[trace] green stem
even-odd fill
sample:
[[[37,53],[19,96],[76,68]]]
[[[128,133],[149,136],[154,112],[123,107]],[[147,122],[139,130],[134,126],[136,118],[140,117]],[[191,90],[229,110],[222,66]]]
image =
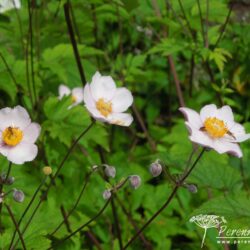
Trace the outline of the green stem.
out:
[[[170,195],[167,200],[155,214],[143,225],[129,241],[124,247],[123,250],[127,249],[136,238],[143,232],[145,228],[149,226],[154,219],[168,206],[175,196],[177,192],[177,191],[182,185],[186,179],[191,173],[198,162],[202,156],[205,151],[205,148],[203,148],[203,149],[191,167],[176,184]]]

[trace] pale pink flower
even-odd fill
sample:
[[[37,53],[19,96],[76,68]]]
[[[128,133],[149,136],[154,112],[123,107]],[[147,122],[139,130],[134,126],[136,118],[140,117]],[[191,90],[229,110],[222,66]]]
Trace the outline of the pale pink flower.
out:
[[[32,123],[28,113],[22,106],[17,106],[13,108],[6,107],[0,110],[0,153],[6,157],[11,162],[17,164],[21,164],[34,160],[38,152],[38,147],[34,144],[38,137],[40,133],[40,125],[36,123]]]
[[[20,0],[1,0],[0,3],[0,13],[3,13],[9,10],[16,8],[18,9],[21,8],[21,4]]]
[[[193,142],[201,145],[215,150],[220,154],[224,153],[228,153],[233,155],[237,157],[242,157],[242,152],[240,148],[238,143],[246,140],[250,138],[250,134],[246,134],[244,127],[238,123],[235,122],[232,110],[229,106],[224,106],[218,109],[215,104],[211,104],[203,107],[199,113],[191,109],[183,107],[179,109],[183,113],[187,120],[185,123],[190,133],[189,139]]]
[[[84,99],[85,105],[89,112],[95,119],[100,121],[118,125],[123,126],[130,126],[133,120],[132,114],[124,113],[133,103],[133,97],[131,93],[127,88],[123,87],[117,88],[115,83],[111,76],[103,76],[98,72],[96,72],[92,79],[91,84],[86,84],[84,88]]]
[[[72,90],[65,85],[60,85],[59,88],[59,97],[60,101],[64,96],[71,96],[71,98],[72,104],[68,107],[70,108],[75,106],[83,102],[83,88],[81,87],[77,87],[72,89]]]

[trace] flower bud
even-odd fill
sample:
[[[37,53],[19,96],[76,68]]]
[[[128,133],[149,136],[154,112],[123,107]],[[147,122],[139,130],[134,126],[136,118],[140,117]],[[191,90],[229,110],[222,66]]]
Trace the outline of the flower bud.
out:
[[[5,183],[4,182],[6,178],[6,174],[5,173],[1,173],[0,177],[1,183]]]
[[[150,165],[150,169],[149,169],[151,174],[152,174],[153,177],[155,177],[159,176],[162,172],[162,165],[157,161],[155,162]]]
[[[114,178],[116,175],[116,171],[115,167],[111,166],[107,166],[109,165],[105,166],[105,170],[104,171],[107,177],[109,177]]]
[[[13,197],[16,202],[18,202],[22,203],[23,202],[25,197],[24,193],[20,190],[14,189],[13,192]]]
[[[136,175],[132,175],[132,177],[131,175],[129,179],[130,183],[130,184],[132,188],[137,189],[141,184],[141,180],[140,176]]]
[[[106,189],[103,193],[103,199],[108,200],[111,196],[112,195],[111,191],[107,189],[107,191]]]
[[[9,176],[5,182],[6,185],[12,185],[14,183],[15,179],[15,178],[10,176],[10,178]]]
[[[43,169],[43,173],[46,175],[50,175],[52,172],[52,168],[49,166],[45,166]]]
[[[189,192],[193,193],[197,193],[198,191],[197,186],[194,184],[186,184],[185,186]]]

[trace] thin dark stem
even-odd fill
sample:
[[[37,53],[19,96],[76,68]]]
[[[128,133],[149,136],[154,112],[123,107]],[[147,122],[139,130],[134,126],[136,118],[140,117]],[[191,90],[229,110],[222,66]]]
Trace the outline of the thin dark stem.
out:
[[[84,130],[79,136],[73,143],[67,153],[63,159],[56,172],[52,179],[55,180],[59,173],[65,162],[66,161],[73,150],[82,137],[90,130],[95,123],[95,120],[92,120],[89,126],[85,129]],[[53,182],[50,182],[49,188],[50,187]]]
[[[5,65],[6,68],[10,76],[13,81],[13,82],[17,87],[18,85],[18,84],[13,74],[13,73],[10,68],[7,62],[1,52],[0,51],[0,56],[2,60]]]
[[[181,87],[179,79],[175,66],[173,58],[170,54],[168,57],[168,61],[170,66],[171,72],[173,76],[176,88],[177,96],[178,96],[179,104],[181,107],[185,107],[185,104]],[[152,4],[155,10],[156,15],[160,18],[162,18],[157,1],[153,0],[152,0]],[[166,30],[163,30],[163,34],[166,38],[167,37],[167,33]]]
[[[90,231],[90,230],[86,232],[87,235],[90,239],[95,245],[98,250],[102,250],[102,248],[100,244],[94,234]]]
[[[179,5],[180,7],[185,20],[186,20],[187,26],[190,33],[194,41],[195,41],[195,37],[193,32],[189,21],[186,15],[183,5],[181,0],[178,0]]]
[[[155,143],[149,134],[148,130],[140,113],[134,103],[132,105],[132,109],[134,113],[136,118],[137,118],[138,122],[142,129],[145,135],[152,150],[155,151],[156,149],[156,147]]]
[[[209,20],[209,0],[206,0],[206,23],[205,38],[205,47],[207,48],[209,47],[208,34]]]
[[[25,53],[26,67],[26,75],[27,87],[29,92],[32,108],[34,105],[33,96],[31,87],[30,83],[29,68],[29,44],[30,38],[29,40],[30,34],[30,26],[29,28],[27,38],[27,44],[25,49]],[[28,10],[28,13],[30,13],[30,10]]]
[[[8,178],[11,171],[12,162],[9,162],[9,164],[6,176],[4,180],[3,179],[1,184],[0,182],[0,195],[2,194],[3,190],[3,186],[6,182]],[[3,203],[0,203],[0,232],[1,230],[1,223],[2,225],[1,220],[2,209]]]
[[[166,2],[166,4],[168,9],[172,11],[176,19],[177,19],[183,30],[184,32],[184,29],[187,35],[188,35],[195,41],[194,37],[194,33],[193,35],[191,30],[191,34],[188,28],[184,24],[181,19],[179,15],[176,12],[168,0]],[[188,20],[187,21],[188,23]]]
[[[35,191],[31,199],[21,216],[18,222],[18,225],[19,227],[23,219],[29,210],[35,199],[38,193],[41,189],[45,182],[46,182],[47,176],[45,176],[41,183],[40,183],[38,187]],[[16,230],[13,234],[9,248],[10,250],[14,241],[15,237],[17,231]]]
[[[65,219],[67,219],[67,221],[70,216],[74,211],[78,205],[80,201],[86,187],[89,181],[90,177],[93,172],[91,172],[87,174],[85,179],[84,184],[78,197],[74,205],[67,214],[64,219],[56,228],[50,235],[52,236],[53,235],[58,231],[63,224]]]
[[[65,19],[67,24],[68,30],[69,35],[73,49],[76,61],[80,75],[82,84],[84,86],[86,83],[86,79],[82,65],[78,49],[77,44],[76,42],[73,28],[70,16],[70,1],[68,0],[64,5],[64,9]]]
[[[61,204],[60,208],[63,218],[63,222],[65,225],[68,232],[69,233],[73,232],[72,231],[70,227],[70,224],[67,217],[67,212],[65,210],[64,206],[62,205]]]
[[[193,52],[192,54],[190,64],[190,69],[189,84],[189,97],[192,97],[193,87],[193,79],[194,75],[195,61],[195,57]]]
[[[227,16],[225,22],[222,27],[222,31],[221,31],[220,35],[215,44],[215,47],[217,47],[220,42],[222,37],[224,33],[230,18],[234,4],[232,3],[231,5]]]
[[[15,13],[17,17],[18,22],[20,31],[20,38],[21,46],[23,50],[23,53],[25,53],[25,47],[23,39],[24,35],[23,34],[22,22],[17,8],[16,7],[15,1],[13,0],[12,1],[15,7],[14,10],[15,8]]]
[[[124,249],[123,248],[121,233],[120,228],[119,222],[117,214],[116,206],[115,205],[114,198],[115,194],[113,194],[113,196],[111,198],[111,203],[113,218],[114,218],[115,230],[117,234],[119,245],[120,250]]]
[[[91,124],[87,127],[73,143],[70,148],[67,152],[61,163],[58,168],[54,176],[52,177],[48,186],[44,193],[42,195],[40,199],[31,216],[25,226],[22,233],[24,234],[24,233],[31,222],[43,201],[47,199],[46,198],[48,194],[50,189],[54,183],[55,180],[58,175],[64,164],[75,147],[79,141],[90,129],[95,123],[95,120],[92,120]]]
[[[206,41],[205,37],[205,33],[203,23],[202,13],[200,4],[200,0],[197,0],[197,3],[199,12],[201,27],[203,40],[204,42],[204,46],[206,46],[206,42],[205,39]]]
[[[97,48],[101,48],[100,47],[98,39],[98,26],[96,13],[95,9],[95,5],[93,4],[91,4],[91,10],[94,24],[93,31],[95,39],[95,45]],[[98,55],[96,57],[98,68],[100,68],[100,61]]]
[[[70,12],[72,19],[73,26],[77,37],[79,43],[81,43],[81,39],[79,30],[77,25],[75,16],[74,11],[71,4],[69,5],[70,7]]]
[[[122,34],[123,36],[122,27],[122,22],[120,13],[119,6],[120,5],[116,4],[116,11],[118,19],[118,23],[119,35],[119,44],[120,56],[124,55],[123,54],[123,38]]]
[[[16,230],[18,233],[20,241],[21,239],[21,245],[22,243],[23,250],[26,250],[26,248],[24,240],[21,232],[20,231],[19,227],[17,223],[10,207],[6,204],[5,205],[5,206],[7,209],[10,216],[12,220],[14,225],[15,225]]]
[[[182,185],[187,177],[188,177],[193,170],[196,165],[202,156],[205,151],[205,148],[203,148],[203,149],[193,164],[190,168],[176,184],[170,195],[167,200],[155,214],[143,225],[129,241],[124,247],[123,250],[128,248],[128,247],[144,230],[146,227],[150,225],[153,220],[165,209],[173,199],[174,198],[177,191]]]
[[[12,166],[12,162],[9,162],[9,164],[7,172],[5,179],[4,183],[5,182],[6,182],[10,174]]]
[[[100,211],[92,218],[87,222],[73,232],[59,242],[49,248],[48,249],[48,250],[52,249],[56,246],[60,245],[67,240],[79,232],[85,227],[89,225],[89,224],[97,219],[105,210],[110,202],[111,199],[109,199],[104,205]]]
[[[54,17],[55,19],[58,15],[60,9],[61,3],[63,1],[59,0],[58,5],[56,11],[54,15]]]
[[[168,61],[170,65],[171,72],[173,76],[176,88],[177,96],[178,96],[179,104],[181,107],[185,107],[185,104],[182,91],[181,88],[181,87],[178,75],[177,74],[173,58],[172,56],[168,56]]]
[[[30,48],[30,57],[31,77],[33,91],[34,97],[34,101],[36,105],[37,102],[37,96],[36,89],[35,78],[34,65],[33,48],[33,15],[33,6],[34,5],[30,4],[30,0],[28,0],[28,4],[29,22],[29,30]]]
[[[131,214],[126,208],[122,202],[118,197],[117,195],[116,197],[115,197],[121,207],[122,210],[125,215],[127,216],[128,220],[134,228],[135,230],[139,230],[139,228],[136,223],[133,219]],[[146,249],[151,250],[153,249],[151,244],[146,239],[143,234],[142,232],[139,236],[141,239]]]

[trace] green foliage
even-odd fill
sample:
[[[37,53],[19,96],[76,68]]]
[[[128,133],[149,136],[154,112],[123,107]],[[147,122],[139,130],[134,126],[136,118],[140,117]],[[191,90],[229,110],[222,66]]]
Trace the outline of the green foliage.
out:
[[[82,81],[64,15],[64,4],[69,1],[36,0],[32,2],[32,45],[30,36],[28,1],[23,1],[20,9],[0,13],[0,108],[21,105],[27,109],[33,121],[37,122],[43,127],[37,143],[39,152],[35,160],[21,166],[13,165],[10,175],[16,177],[13,186],[4,185],[4,193],[11,192],[3,201],[13,209],[14,218],[18,221],[44,176],[42,168],[48,165],[56,172],[72,144],[93,121],[83,103],[72,107],[72,96],[65,96],[59,101],[58,87],[61,83],[72,89],[90,83],[93,75],[97,71],[104,75],[111,75],[119,87],[126,86],[134,95],[134,106],[131,112],[134,118],[133,126],[126,128],[97,122],[78,143],[65,162],[48,195],[32,220],[23,237],[28,249],[47,249],[51,246],[55,249],[120,249],[117,232],[111,205],[107,207],[103,214],[78,233],[60,245],[59,241],[95,216],[105,204],[102,194],[105,189],[111,189],[131,175],[139,175],[143,181],[139,189],[132,190],[128,182],[116,192],[114,201],[119,223],[123,246],[166,201],[173,188],[173,179],[178,179],[185,169],[188,158],[194,147],[188,138],[188,133],[181,114],[178,110],[180,105],[175,86],[178,77],[186,106],[199,111],[202,106],[210,103],[230,105],[236,113],[235,119],[246,127],[246,131],[250,131],[250,81],[250,28],[247,1],[239,1],[234,5],[228,22],[227,17],[233,1],[163,0],[150,1],[140,0],[93,0],[87,1],[71,0],[70,15],[80,60],[87,82]],[[240,159],[212,151],[206,152],[167,208],[144,230],[143,235],[153,249],[200,249],[201,230],[188,221],[192,216],[202,214],[213,214],[224,216],[232,227],[245,228],[249,226],[249,201],[250,157],[249,143],[242,144],[244,158]],[[68,219],[69,228],[64,224],[54,235],[50,235],[63,218],[62,211],[69,212],[74,205],[89,173],[94,165],[101,165],[103,159],[109,164],[116,167],[116,178],[105,179],[102,167],[91,175],[78,205]],[[0,213],[0,249],[7,249],[15,228],[4,205]],[[165,173],[153,179],[148,170],[150,164],[157,159],[164,163]],[[40,198],[50,181],[49,176],[19,227],[23,230]],[[224,249],[216,242],[217,230],[208,231],[205,249]],[[12,188],[21,189],[26,195],[24,203],[14,203],[11,194]],[[134,250],[146,248],[142,240],[136,240],[128,249]],[[6,172],[8,167],[7,158],[0,155],[1,172]],[[188,191],[187,184],[195,184],[198,190],[195,194]],[[169,64],[169,55],[173,60],[175,74]],[[193,163],[198,154],[199,148],[191,159]],[[246,249],[250,246],[239,245],[238,249]],[[19,240],[17,249],[23,248]]]

